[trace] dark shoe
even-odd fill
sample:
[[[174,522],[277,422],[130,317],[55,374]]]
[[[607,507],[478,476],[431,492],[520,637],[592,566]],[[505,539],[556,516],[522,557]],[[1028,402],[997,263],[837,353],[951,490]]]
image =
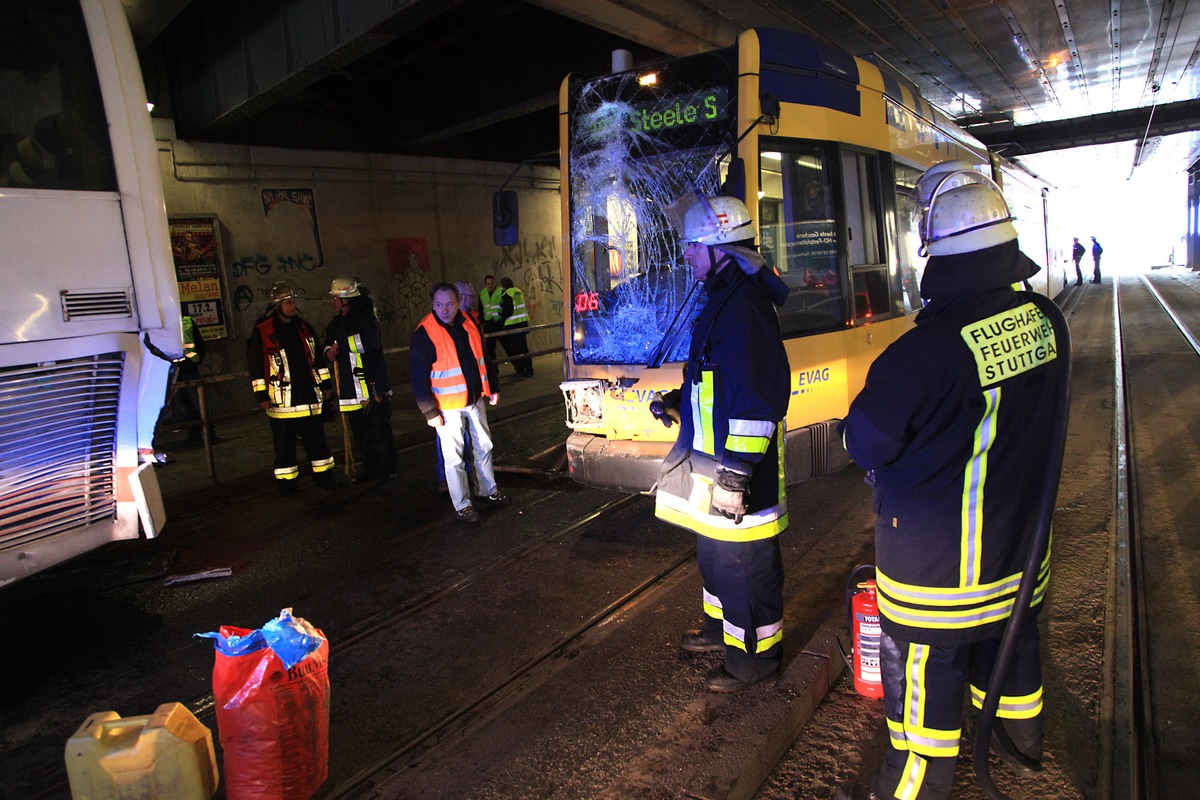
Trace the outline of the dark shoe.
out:
[[[377,479],[374,474],[366,473],[359,473],[352,479],[352,483],[357,484],[363,484],[373,482]]]
[[[375,479],[375,485],[378,487],[383,487],[390,483],[396,479],[396,475],[393,473],[381,475]]]
[[[296,480],[285,480],[283,481],[277,481],[277,487],[280,495],[286,497],[294,495],[297,491],[298,488]]]
[[[779,679],[781,673],[778,669],[750,681],[744,681],[732,675],[722,666],[710,671],[706,677],[706,687],[711,691],[722,693],[734,693],[753,685],[775,681]]]
[[[479,498],[480,502],[484,503],[488,507],[501,507],[510,505],[511,499],[497,489],[494,493],[486,497]]]
[[[997,756],[1014,775],[1024,778],[1034,778],[1042,772],[1042,765],[1040,759],[1033,759],[1018,750],[1016,746],[1002,730],[998,721],[992,731],[989,749],[990,753]]]
[[[472,506],[468,506],[463,509],[456,511],[456,515],[459,521],[466,523],[473,524],[478,523],[480,519],[479,515]]]
[[[681,636],[680,647],[684,650],[690,652],[722,652],[726,649],[723,641],[706,638],[700,630],[692,630],[686,632]]]
[[[860,781],[841,784],[835,791],[832,800],[883,800],[872,790],[868,784]]]
[[[1081,286],[1082,285],[1082,281],[1078,281],[1073,285],[1077,286]]]

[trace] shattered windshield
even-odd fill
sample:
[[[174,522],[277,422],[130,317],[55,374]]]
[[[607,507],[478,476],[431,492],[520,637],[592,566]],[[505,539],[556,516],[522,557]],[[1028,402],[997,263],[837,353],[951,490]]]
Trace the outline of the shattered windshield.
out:
[[[643,364],[686,359],[691,324],[702,302],[666,214],[668,205],[693,189],[709,196],[720,194],[735,139],[735,73],[732,50],[672,62],[654,72],[654,82],[648,82],[648,71],[624,73],[572,83],[569,143],[573,349],[576,364]]]

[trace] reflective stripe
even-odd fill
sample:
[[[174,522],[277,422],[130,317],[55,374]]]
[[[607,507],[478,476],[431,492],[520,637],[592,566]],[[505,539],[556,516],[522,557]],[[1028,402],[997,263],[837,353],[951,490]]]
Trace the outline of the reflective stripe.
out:
[[[685,500],[659,490],[656,505],[656,516],[670,523],[675,524],[716,540],[734,542],[743,542],[771,538],[787,528],[786,505],[777,505],[765,510],[743,517],[741,524],[735,524],[733,520],[714,515],[709,515],[706,508],[702,519],[692,512],[692,508]]]
[[[767,420],[730,419],[728,427],[730,435],[768,438],[776,431],[777,423]]]
[[[528,322],[529,318],[526,309],[523,291],[514,287],[504,291],[513,299],[513,312],[504,322],[504,326],[514,326],[518,324]]]
[[[745,629],[734,625],[727,619],[723,621],[724,643],[746,652],[747,650],[745,639]]]
[[[965,467],[962,507],[959,578],[961,586],[972,586],[978,583],[982,567],[983,546],[984,494],[988,464],[988,454],[996,439],[996,428],[1001,389],[997,387],[984,392],[985,409],[974,435],[974,445],[972,455]]]
[[[269,406],[266,411],[268,417],[280,419],[300,418],[318,415],[321,413],[321,403],[296,406]]]
[[[252,380],[252,391],[256,392],[261,391],[265,391],[267,387],[266,379],[261,378],[256,378]]]
[[[723,606],[719,598],[706,590],[702,590],[703,598],[703,608],[706,615],[718,620],[723,620]]]
[[[299,470],[298,466],[292,466],[290,467],[278,468],[274,470],[274,475],[276,479],[283,480],[293,480],[298,478],[299,474]]]
[[[948,731],[926,727],[926,672],[931,654],[930,646],[917,643],[909,643],[905,664],[905,691],[903,713],[903,732],[908,751],[927,757],[955,757],[958,753],[961,730]]]
[[[314,473],[321,473],[333,469],[335,465],[333,457],[325,459],[311,460],[311,467]]]
[[[997,708],[997,717],[1009,719],[1028,719],[1035,718],[1043,712],[1043,688],[1039,687],[1034,693],[1021,697],[1013,697],[1002,695]],[[972,704],[978,709],[982,709],[986,693],[986,688],[981,688],[972,684],[970,688]]]
[[[715,440],[712,422],[714,402],[713,373],[710,369],[701,373],[701,379],[699,383],[693,384],[690,398],[693,426],[693,436],[692,449],[710,455],[715,455]]]
[[[498,287],[490,291],[486,287],[480,291],[480,297],[483,302],[483,313],[484,319],[492,321],[499,320],[502,308],[501,299],[504,291]]]
[[[769,437],[759,437],[737,436],[731,435],[727,437],[725,444],[725,450],[733,452],[763,454],[767,451],[770,441]]]
[[[781,619],[777,622],[765,626],[761,626],[756,629],[756,652],[761,654],[782,641],[782,636],[783,624]]]
[[[927,767],[926,759],[915,753],[910,752],[903,770],[901,780],[894,793],[897,800],[917,800],[925,775]]]
[[[364,403],[369,399],[370,393],[365,378],[363,359],[364,348],[362,342],[361,334],[355,334],[348,338],[348,346],[350,353],[351,376],[356,398]]]
[[[877,597],[881,614],[896,623],[923,629],[961,629],[982,626],[1004,620],[1011,614],[1020,578],[1019,574],[1011,575],[992,584],[970,587],[924,587],[907,585],[896,582],[877,569]],[[1050,577],[1049,548],[1040,571],[1032,602],[1034,606],[1043,601]]]

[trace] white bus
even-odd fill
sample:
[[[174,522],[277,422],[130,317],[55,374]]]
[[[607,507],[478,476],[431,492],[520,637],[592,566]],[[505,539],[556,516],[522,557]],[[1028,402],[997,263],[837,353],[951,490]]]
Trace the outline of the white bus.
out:
[[[142,343],[145,334],[166,353],[182,352],[179,295],[170,248],[158,156],[135,47],[120,0],[5,0],[0,6],[0,588],[114,540],[155,536],[165,517],[150,461],[153,430],[163,397],[170,364],[149,354]]]

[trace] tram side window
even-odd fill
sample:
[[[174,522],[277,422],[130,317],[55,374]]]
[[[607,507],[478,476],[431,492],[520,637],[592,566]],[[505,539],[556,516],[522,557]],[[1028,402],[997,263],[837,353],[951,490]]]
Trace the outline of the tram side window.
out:
[[[882,227],[878,158],[873,154],[847,149],[841,155],[847,224],[849,261],[852,279],[854,319],[863,322],[892,313],[892,295],[888,267],[881,235]]]
[[[923,307],[923,301],[920,296],[919,289],[925,261],[919,254],[920,242],[919,227],[921,210],[913,198],[913,190],[923,171],[897,163],[895,167],[895,188],[897,203],[896,246],[893,282],[899,287],[904,313],[910,313]]]
[[[790,290],[788,300],[780,310],[781,328],[786,337],[842,328],[844,324],[842,280],[838,268],[837,222],[828,163],[828,148],[823,144],[764,139],[760,160],[760,196],[758,214],[761,250],[769,265],[776,267]]]
[[[78,0],[40,0],[36,2],[0,3],[0,187],[116,191],[116,184],[106,119],[87,32]]]

